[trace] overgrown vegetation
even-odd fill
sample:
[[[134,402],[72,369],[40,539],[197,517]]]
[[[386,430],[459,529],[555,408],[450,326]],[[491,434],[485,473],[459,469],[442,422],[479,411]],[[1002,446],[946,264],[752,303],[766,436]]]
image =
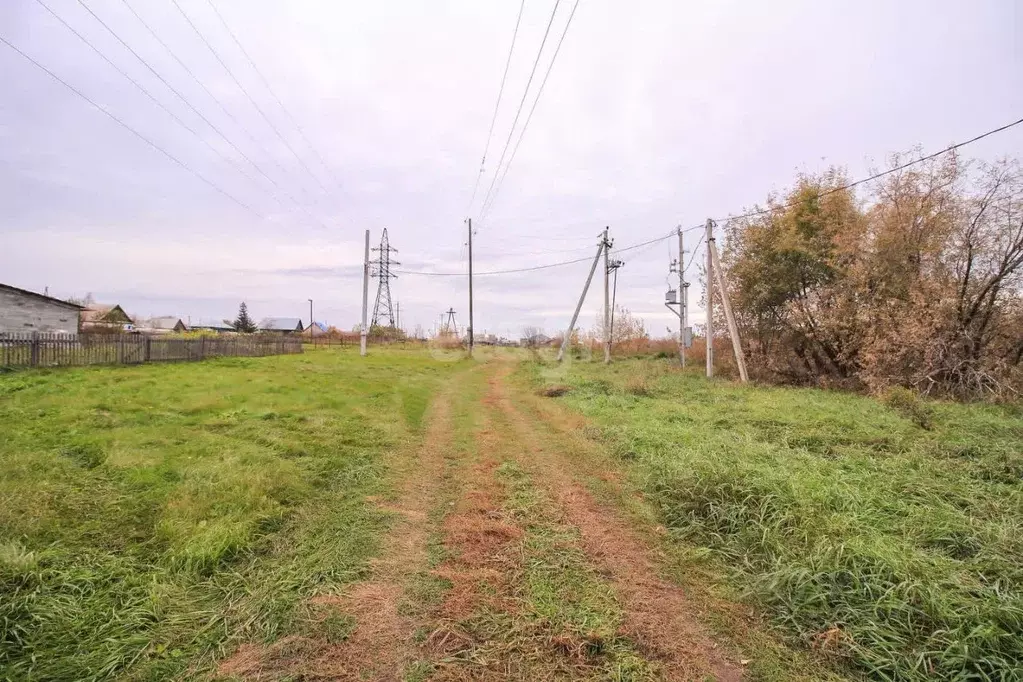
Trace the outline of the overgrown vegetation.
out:
[[[561,380],[574,388],[561,399],[594,419],[595,432],[643,484],[670,533],[680,542],[710,548],[710,556],[780,625],[843,669],[854,669],[883,680],[1023,680],[1023,423],[1019,406],[923,402],[911,391],[891,393],[886,402],[867,397],[809,389],[746,387],[711,381],[672,369],[667,361],[628,360],[606,368],[596,363],[575,363]]]
[[[770,196],[761,213],[727,223],[723,261],[728,270],[731,296],[752,369],[760,378],[786,382],[864,386],[876,391],[897,384],[928,394],[970,398],[1019,396],[1023,388],[1023,187],[1019,163],[968,164],[951,153],[884,177],[860,195],[842,188],[848,182],[839,170],[801,177],[786,196]],[[896,168],[904,159],[893,157],[891,167]]]
[[[181,679],[205,671],[238,641],[271,641],[287,634],[325,628],[328,641],[342,625],[320,619],[307,602],[314,594],[331,593],[361,577],[386,525],[384,514],[364,501],[381,487],[379,452],[418,430],[433,387],[453,364],[397,352],[360,359],[352,353],[323,353],[254,359],[235,358],[191,364],[19,372],[0,376],[0,647],[0,679]]]

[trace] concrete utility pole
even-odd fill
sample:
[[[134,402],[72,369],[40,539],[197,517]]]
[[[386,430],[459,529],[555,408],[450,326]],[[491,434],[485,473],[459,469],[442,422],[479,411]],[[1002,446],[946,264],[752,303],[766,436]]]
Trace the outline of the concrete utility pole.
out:
[[[468,253],[469,265],[468,272],[469,310],[468,339],[468,353],[471,358],[473,353],[474,341],[473,298],[473,262],[472,241],[473,235],[471,217],[468,220]]]
[[[679,283],[678,294],[680,305],[680,329],[679,342],[680,364],[683,369],[686,365],[685,338],[687,318],[685,290],[684,273],[684,240],[681,225],[678,226],[678,268]]]
[[[713,351],[713,341],[714,335],[713,326],[713,266],[712,247],[714,243],[713,229],[714,225],[713,220],[707,219],[706,226],[707,256],[706,265],[706,276],[707,280],[706,289],[706,374],[708,378],[713,377],[714,368]]]
[[[565,335],[556,360],[561,363],[565,352],[571,341],[571,337],[580,312],[601,256],[605,248],[606,240],[602,239],[598,246],[596,254],[576,307]]]
[[[734,318],[724,278],[724,273],[720,263],[716,243],[712,242],[709,246],[715,269],[716,279],[732,342],[733,350],[741,381],[745,383],[749,381],[744,354],[742,349],[737,325]]]
[[[367,324],[368,310],[368,300],[370,265],[370,232],[367,228],[365,235],[364,269],[363,280],[362,317],[360,345],[360,355],[365,356],[367,352],[367,346],[368,328]]]
[[[312,339],[313,313],[313,299],[308,299],[310,307],[310,325],[309,323],[310,331],[310,336]]]
[[[604,278],[604,360],[605,364],[609,364],[611,360],[611,347],[612,341],[610,325],[610,303],[609,280],[610,271],[609,262],[609,252],[610,244],[608,240],[608,228],[606,227],[603,232]]]

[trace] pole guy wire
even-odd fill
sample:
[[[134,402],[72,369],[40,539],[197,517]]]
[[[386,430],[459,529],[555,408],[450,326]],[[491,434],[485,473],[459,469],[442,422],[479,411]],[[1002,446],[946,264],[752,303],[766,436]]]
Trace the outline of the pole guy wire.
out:
[[[537,93],[523,127],[520,132],[510,157],[491,197],[488,204],[483,207],[481,213],[481,220],[492,208],[503,185],[506,177],[516,157],[517,152],[531,121],[566,36],[580,0],[575,0],[571,11],[546,72]]]
[[[481,161],[479,173],[478,172],[467,211],[471,209],[478,191],[480,183],[485,171],[485,162],[496,121],[510,65],[524,8],[525,0],[521,0],[519,10],[514,29],[512,39],[498,93]]]
[[[0,36],[0,41],[6,45],[62,85],[148,145],[237,205],[258,218],[267,219],[247,204],[238,199],[215,183],[163,148],[86,95],[45,66],[33,58],[2,36]]]
[[[544,34],[517,110],[511,126],[493,177],[484,198],[482,206],[486,206],[511,142],[518,121],[526,100],[541,57],[561,0],[556,0]]]
[[[226,21],[211,0],[206,1],[236,45],[288,119],[327,172],[340,188],[340,183],[333,171],[320,154],[316,146],[312,144],[306,135],[304,130],[299,124],[270,85],[262,72],[247,52]]]

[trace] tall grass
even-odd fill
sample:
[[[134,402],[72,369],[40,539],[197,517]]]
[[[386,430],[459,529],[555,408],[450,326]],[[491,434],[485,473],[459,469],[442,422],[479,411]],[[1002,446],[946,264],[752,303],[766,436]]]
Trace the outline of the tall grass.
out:
[[[363,574],[386,520],[364,500],[381,486],[379,453],[418,428],[433,385],[448,365],[400,353],[356,363],[352,354],[334,353],[254,359],[228,359],[191,364],[21,372],[0,376],[0,635],[0,679],[180,678],[206,669],[237,640],[268,640],[317,626],[304,604],[309,595],[334,591]]]
[[[1023,680],[1023,419],[1019,407],[932,403],[909,410],[897,399],[886,404],[867,397],[805,389],[743,387],[670,370],[667,362],[633,360],[605,368],[595,364],[575,363],[568,379],[574,389],[563,399],[595,419],[601,436],[642,481],[668,527],[680,541],[705,546],[778,624],[843,667],[856,669],[880,680]]]

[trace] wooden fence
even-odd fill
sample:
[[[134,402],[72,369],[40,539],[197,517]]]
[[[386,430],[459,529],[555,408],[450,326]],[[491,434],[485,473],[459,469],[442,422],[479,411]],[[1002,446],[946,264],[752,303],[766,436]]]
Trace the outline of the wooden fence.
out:
[[[296,337],[263,335],[250,336],[181,338],[123,334],[103,335],[95,334],[0,333],[0,367],[31,366],[41,367],[56,366],[75,366],[99,364],[137,364],[147,362],[195,361],[213,357],[242,356],[248,357],[302,353],[302,340]]]

